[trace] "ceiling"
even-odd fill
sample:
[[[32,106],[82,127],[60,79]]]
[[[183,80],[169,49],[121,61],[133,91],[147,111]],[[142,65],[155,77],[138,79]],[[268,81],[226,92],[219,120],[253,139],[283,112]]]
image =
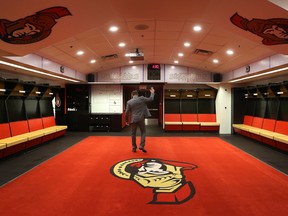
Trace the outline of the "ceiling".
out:
[[[29,44],[10,44],[0,39],[0,56],[24,56],[31,53],[36,54],[84,74],[95,73],[127,65],[155,63],[164,64],[177,64],[173,61],[177,60],[179,65],[200,69],[223,74],[246,65],[275,54],[288,54],[288,44],[270,45],[262,45],[262,38],[258,36],[233,25],[230,20],[231,16],[236,13],[250,20],[254,18],[264,19],[279,18],[288,18],[288,12],[283,5],[278,6],[277,0],[204,0],[184,0],[172,1],[150,0],[141,1],[129,0],[87,0],[83,1],[77,0],[39,0],[27,0],[19,6],[19,0],[9,0],[1,4],[1,19],[12,21],[24,18],[44,9],[57,6],[65,7],[70,11],[71,15],[59,18],[50,35],[41,41]],[[130,58],[124,55],[137,50],[144,54],[144,60],[129,63]],[[110,26],[117,26],[119,31],[113,32],[109,31]],[[200,25],[202,30],[197,32],[192,29],[196,25]],[[225,52],[231,48],[235,54],[229,55]],[[80,56],[75,55],[80,49],[85,53]],[[210,52],[205,52],[195,53],[196,48]],[[190,47],[183,46],[184,42],[190,42]],[[125,43],[125,47],[118,47],[121,42]],[[116,54],[111,59],[103,57]],[[218,59],[219,63],[213,63],[213,59]],[[184,56],[177,56],[180,52]],[[97,62],[89,63],[93,59]]]

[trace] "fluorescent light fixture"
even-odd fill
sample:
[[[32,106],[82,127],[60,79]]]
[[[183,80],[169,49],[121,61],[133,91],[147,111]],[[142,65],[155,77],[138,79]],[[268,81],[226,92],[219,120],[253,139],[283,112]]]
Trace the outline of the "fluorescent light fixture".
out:
[[[121,42],[121,44],[120,42],[118,46],[121,47],[125,47],[127,45],[123,42]]]
[[[232,50],[228,50],[225,52],[229,55],[233,55],[234,53],[234,51]]]
[[[93,64],[97,62],[96,61],[95,59],[91,59],[93,60],[89,60],[91,61],[89,62]]]
[[[38,91],[34,92],[37,94],[41,94],[42,93]]]
[[[170,97],[176,97],[176,95],[170,95]]]
[[[284,94],[284,92],[280,91],[282,92],[277,92],[278,95]]]
[[[186,47],[190,47],[191,44],[189,42],[185,42],[184,45]]]
[[[177,64],[180,62],[177,60],[175,60],[174,63]]]
[[[0,89],[0,92],[6,92],[6,89]]]
[[[111,26],[109,29],[109,31],[114,32],[118,31],[118,27],[116,26]]]
[[[84,54],[84,51],[81,50],[79,51],[75,54],[79,55],[79,56]]]
[[[182,53],[178,53],[179,58],[180,57],[183,57],[185,55]]]
[[[3,61],[0,60],[0,64],[1,64],[5,65],[10,66],[21,69],[32,72],[39,74],[40,74],[56,78],[65,80],[74,82],[78,82],[80,81],[68,78],[63,77],[56,75],[51,74],[37,70],[29,68],[15,64]]]
[[[209,94],[205,94],[205,97],[210,97],[212,95]]]
[[[198,32],[199,31],[203,30],[202,29],[202,27],[198,25],[197,25],[193,27],[193,30]]]
[[[257,93],[253,93],[254,96],[257,96],[259,94]]]
[[[23,93],[23,94],[27,92],[23,90],[19,90],[19,93]]]
[[[187,95],[187,97],[193,97],[193,95]]]
[[[253,78],[262,76],[275,73],[283,71],[288,69],[288,67],[283,68],[277,69],[270,71],[269,71],[262,73],[250,76],[237,79],[229,81],[231,83],[237,82]]]
[[[50,91],[49,95],[53,95],[52,91],[51,93]]]

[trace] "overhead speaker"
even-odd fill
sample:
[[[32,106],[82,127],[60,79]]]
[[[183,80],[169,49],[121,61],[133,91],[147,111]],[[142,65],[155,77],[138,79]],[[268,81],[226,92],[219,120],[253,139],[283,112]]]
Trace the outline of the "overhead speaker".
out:
[[[218,74],[213,74],[213,82],[221,82],[222,81],[222,77],[221,74],[217,73]]]
[[[95,78],[94,74],[88,74],[87,77],[87,81],[90,82],[95,82]]]

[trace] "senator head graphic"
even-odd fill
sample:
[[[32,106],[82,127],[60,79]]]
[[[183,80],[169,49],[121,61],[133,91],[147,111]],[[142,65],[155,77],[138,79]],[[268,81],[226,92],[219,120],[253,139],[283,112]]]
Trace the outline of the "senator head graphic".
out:
[[[180,204],[185,202],[191,199],[195,194],[195,189],[191,181],[187,181],[183,171],[189,170],[193,170],[198,167],[194,164],[182,162],[165,160],[153,158],[136,158],[134,159],[130,159],[119,162],[111,168],[111,173],[115,176],[122,179],[134,181],[141,186],[145,188],[153,188],[153,196],[152,200],[149,204]]]
[[[230,19],[233,24],[242,29],[250,32],[259,36],[263,38],[262,43],[266,45],[288,44],[288,19],[281,18],[265,19],[255,19],[249,20],[241,16],[237,13],[235,13]]]
[[[8,43],[15,44],[29,44],[37,42],[42,40],[48,37],[52,31],[52,27],[56,24],[56,20],[64,16],[71,15],[68,9],[64,7],[54,7],[46,9],[37,12],[36,14],[19,19],[15,21],[10,21],[6,19],[0,19],[0,39]]]

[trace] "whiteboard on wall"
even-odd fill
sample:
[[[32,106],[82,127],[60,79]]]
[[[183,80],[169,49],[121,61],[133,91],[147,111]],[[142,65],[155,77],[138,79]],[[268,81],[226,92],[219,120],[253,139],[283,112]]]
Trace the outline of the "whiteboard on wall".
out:
[[[90,112],[99,114],[104,113],[122,113],[123,111],[123,87],[120,85],[92,85],[91,88],[91,98],[90,102],[91,102]]]

